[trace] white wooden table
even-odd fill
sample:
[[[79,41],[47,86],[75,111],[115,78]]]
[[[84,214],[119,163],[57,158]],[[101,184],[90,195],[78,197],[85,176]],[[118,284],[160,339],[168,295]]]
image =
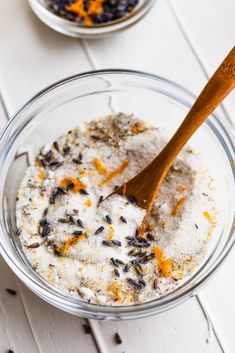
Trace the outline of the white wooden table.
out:
[[[144,70],[164,76],[178,82],[197,93],[218,64],[234,44],[235,34],[235,0],[159,0],[154,8],[141,23],[129,30],[113,37],[95,41],[87,41],[67,38],[49,29],[37,19],[31,11],[26,0],[0,0],[0,124],[1,128],[18,107],[39,90],[57,80],[76,73],[93,69],[112,67],[119,67]],[[15,276],[0,257],[0,353],[4,353],[11,349],[16,353],[76,353],[93,353],[97,352],[132,353],[231,353],[235,352],[235,248],[220,271],[201,292],[182,305],[170,311],[154,317],[130,322],[103,322],[87,321],[62,312],[45,303],[29,291]],[[233,93],[225,102],[223,108],[218,110],[231,125],[235,117],[235,96]],[[122,344],[115,343],[114,335],[117,331],[121,336]],[[14,297],[6,292],[6,288],[16,289],[17,293]],[[90,325],[91,334],[85,334],[84,324]]]

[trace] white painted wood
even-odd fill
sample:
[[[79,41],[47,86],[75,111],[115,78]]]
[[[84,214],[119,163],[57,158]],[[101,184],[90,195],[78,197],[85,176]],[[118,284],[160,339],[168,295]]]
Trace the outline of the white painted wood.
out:
[[[140,69],[160,74],[181,83],[196,93],[200,90],[208,76],[190,47],[172,13],[170,12],[166,3],[160,0],[157,4],[152,12],[137,26],[128,31],[128,37],[124,33],[119,36],[103,39],[98,43],[94,41],[86,42],[86,48],[94,64],[95,68],[111,67],[126,67]],[[154,334],[150,337],[149,331],[145,332],[145,339],[136,339],[138,332],[142,332],[148,320],[148,319],[126,325],[124,330],[128,335],[128,348],[133,347],[129,342],[129,335],[133,335],[133,339],[136,344],[135,350],[139,348],[142,352],[147,343],[147,351],[153,347],[159,347],[158,343],[155,346],[156,336]],[[176,337],[178,338],[175,342],[171,335],[167,336],[167,331],[163,332],[161,338],[163,342],[167,342],[164,348],[170,352],[173,346],[171,346],[172,341],[176,343],[178,352],[178,343],[183,334],[179,331]],[[123,324],[116,323],[112,323],[112,331],[123,329]],[[169,321],[166,314],[162,314],[160,320],[163,327]],[[179,310],[178,316],[184,317],[185,312],[185,306],[174,310]],[[205,311],[209,305],[205,299],[202,291],[202,301]],[[111,343],[109,333],[107,340],[104,339],[109,348],[113,348],[113,343]],[[196,342],[196,346],[192,345],[193,351],[200,351]],[[103,325],[101,329],[107,329],[111,330],[110,325]],[[231,322],[235,322],[235,317],[229,320],[232,329]],[[223,58],[217,58],[215,65]],[[221,318],[220,312],[218,313],[217,320]],[[218,300],[216,306],[221,307]],[[228,294],[230,301],[233,297]],[[186,351],[185,345],[181,349]],[[148,342],[151,342],[151,347],[148,346]],[[186,341],[182,337],[182,342]],[[218,336],[222,339],[222,335]],[[163,345],[161,341],[160,347]],[[228,352],[232,352],[231,348]]]
[[[1,2],[0,21],[0,90],[11,115],[19,107],[34,94],[48,85],[68,76],[84,71],[90,70],[91,67],[82,48],[79,40],[67,38],[49,29],[42,23],[38,20],[29,7],[27,1],[23,0],[13,0]]]
[[[99,41],[86,41],[86,46],[94,65],[97,69],[109,67],[134,69],[146,71],[154,73],[175,81],[185,86],[197,94],[206,80],[205,76],[182,34],[174,17],[165,0],[158,0],[154,7],[141,22],[127,31],[115,36],[102,39]]]
[[[203,68],[208,77],[212,74],[217,66],[232,48],[235,43],[235,4],[234,0],[228,0],[224,1],[218,0],[195,0],[191,1],[185,0],[169,0],[169,1],[188,40]],[[224,105],[234,123],[235,123],[235,92],[232,92],[229,97],[226,98]]]
[[[28,352],[35,353],[39,353],[39,350],[33,336],[28,320],[27,316],[25,312],[18,286],[16,277],[5,263],[0,256],[0,334],[0,352],[7,352],[9,348],[16,352],[23,353]],[[17,295],[13,296],[6,292],[6,288],[17,290]]]
[[[3,260],[0,255],[0,334],[0,352],[6,352],[10,349],[20,353],[25,353],[25,350],[34,353],[39,353],[37,345],[32,334],[31,330],[24,308],[18,286],[16,277]],[[7,117],[0,96],[0,128],[1,130],[7,121]],[[18,291],[15,296],[9,294],[6,290],[8,288]],[[22,346],[22,339],[26,341]]]
[[[5,49],[0,52],[0,91],[8,113],[11,114],[30,97],[41,89],[52,83],[65,77],[91,68],[79,40],[69,39],[50,30],[45,26],[32,14],[26,1],[22,0],[13,1],[5,2],[0,14],[0,47]],[[86,335],[83,328],[84,320],[62,312],[45,303],[34,295],[18,281],[1,259],[0,266],[0,280],[1,284],[0,299],[0,330],[1,334],[0,341],[0,351],[4,352],[11,348],[16,352],[24,352],[36,353],[40,352],[61,353],[65,352],[84,353],[88,352],[95,353],[96,349],[91,335]],[[18,293],[15,298],[6,293],[5,287],[17,288]],[[3,118],[4,110],[0,105],[0,128],[2,128],[5,122]],[[6,34],[9,25],[9,21],[13,13],[17,15],[11,23],[11,30]]]
[[[35,18],[25,0],[13,0],[2,3],[0,15],[0,48],[4,48],[0,53],[0,87],[7,109],[11,114],[28,98],[46,85],[66,76],[92,68],[121,67],[144,70],[156,73],[181,83],[197,94],[206,80],[207,72],[191,47],[190,39],[196,24],[190,25],[191,32],[184,37],[181,27],[181,22],[187,32],[183,12],[178,22],[165,0],[159,0],[153,10],[136,26],[127,31],[115,36],[97,41],[81,41],[64,37],[47,28]],[[219,334],[220,342],[228,353],[233,352],[234,342],[231,329],[235,322],[234,304],[230,311],[231,301],[235,291],[235,287],[230,282],[225,293],[218,289],[220,281],[225,285],[223,269],[213,282],[215,293],[207,287],[200,295],[203,309],[195,298],[177,308],[155,317],[129,322],[100,323],[92,321],[91,326],[101,352],[128,353],[135,352],[186,353],[213,352],[223,352],[215,336],[210,341],[208,322],[202,310],[207,311]],[[82,328],[83,320],[63,313],[43,302],[17,281],[9,270],[5,270],[6,266],[0,263],[0,280],[3,287],[9,282],[1,282],[1,273],[5,281],[9,281],[13,278],[9,285],[19,287],[19,296],[6,300],[17,299],[17,310],[9,304],[5,305],[5,292],[0,293],[0,316],[4,306],[5,313],[11,312],[11,320],[0,318],[0,328],[8,331],[6,338],[0,338],[0,350],[11,348],[18,352],[18,338],[15,331],[20,332],[22,347],[28,352],[80,352],[96,352],[91,336],[84,334]],[[123,342],[122,346],[114,344],[113,336],[116,331],[120,332]],[[203,0],[187,2],[193,3],[194,11],[198,11]],[[206,59],[215,66],[217,61],[211,62],[208,50],[203,52]],[[224,313],[220,296],[229,303]],[[11,22],[11,30],[8,30],[12,13],[17,14]],[[21,325],[15,321],[15,315],[19,315]],[[226,322],[221,325],[217,323],[222,319]],[[212,30],[205,27],[204,34]],[[228,311],[233,316],[229,322]],[[198,41],[193,41],[193,49]],[[208,7],[205,16],[210,14]],[[228,274],[230,265],[226,265]],[[177,0],[181,5],[184,0]]]
[[[190,353],[209,352],[214,353],[222,351],[213,333],[210,332],[210,328],[206,319],[202,311],[198,310],[199,306],[196,298],[191,298],[189,301],[167,312],[151,317],[134,321],[116,322],[93,322],[97,331],[103,332],[101,347],[106,343],[107,352],[119,353],[123,352],[148,353],[166,353],[185,352]],[[118,332],[123,342],[122,344],[117,344],[114,338],[115,332]]]
[[[222,1],[216,0],[210,0],[206,1],[200,0],[189,2],[185,0],[178,0],[177,1],[170,0],[171,4],[180,24],[205,72],[209,76],[213,71],[217,64],[234,45],[235,25],[235,4],[233,0]],[[235,251],[234,248],[223,266],[203,291],[199,295],[200,299],[210,316],[219,338],[222,341],[225,352],[234,352],[235,338],[233,329],[235,321],[235,306],[234,302],[235,294],[235,283],[231,279],[235,277]],[[224,104],[231,120],[235,125],[235,92],[233,92]]]
[[[225,352],[234,352],[235,342],[234,332],[235,314],[235,305],[234,301],[235,295],[235,284],[233,279],[235,278],[235,249],[233,249],[231,253],[222,267],[215,276],[215,277],[211,279],[210,283],[203,289],[199,295],[201,301],[203,305],[206,309],[211,318],[219,339],[223,344]]]
[[[27,312],[30,325],[39,347],[41,353],[47,352],[54,353],[95,353],[97,352],[91,335],[85,333],[83,325],[85,324],[85,320],[62,311],[46,303],[34,294],[21,283],[20,282],[20,287],[26,312]]]

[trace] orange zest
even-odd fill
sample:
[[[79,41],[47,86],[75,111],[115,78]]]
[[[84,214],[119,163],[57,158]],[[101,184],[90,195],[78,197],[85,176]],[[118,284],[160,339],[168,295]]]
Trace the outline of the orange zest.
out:
[[[115,177],[120,174],[123,173],[123,172],[129,164],[129,162],[127,159],[123,161],[120,167],[113,171],[108,174],[99,184],[99,186],[101,186],[113,180],[114,178]]]
[[[60,185],[62,188],[66,188],[73,185],[73,187],[71,187],[71,190],[75,192],[79,191],[81,189],[85,189],[86,187],[86,185],[81,182],[76,178],[72,177],[65,177],[60,181]]]
[[[89,1],[89,4],[87,10],[84,5],[85,1],[83,0],[78,0],[76,1],[70,5],[66,5],[66,10],[70,11],[76,14],[78,17],[83,19],[84,26],[85,25],[89,26],[92,24],[91,15],[97,15],[101,13],[103,9],[103,1],[105,0],[93,0]]]
[[[45,172],[42,170],[40,170],[38,175],[39,179],[44,180],[46,177]]]
[[[171,216],[176,216],[176,215],[178,212],[181,206],[183,206],[186,200],[186,199],[187,198],[183,197],[179,199],[176,203],[174,207],[171,212]]]
[[[102,162],[98,157],[96,157],[93,159],[93,163],[95,167],[99,174],[107,174],[107,170],[103,163]]]
[[[157,246],[153,246],[153,251],[157,260],[158,264],[158,269],[162,274],[163,276],[167,278],[171,276],[173,271],[172,259],[171,258],[165,259],[161,248]]]
[[[111,292],[111,293],[114,298],[114,300],[118,301],[119,302],[123,300],[124,298],[124,296],[121,289],[121,284],[115,281],[111,282],[107,288],[107,291]]]
[[[163,220],[161,224],[162,228],[165,229],[168,227],[168,221],[167,220]]]
[[[87,176],[88,173],[87,170],[82,169],[80,170],[79,171],[80,175],[85,176]]]
[[[91,199],[87,199],[84,203],[85,206],[90,207],[91,207],[92,203]]]
[[[186,186],[183,184],[179,184],[178,187],[177,187],[180,192],[182,192],[186,191]]]
[[[207,222],[210,222],[212,228],[216,228],[215,227],[217,223],[217,221],[212,218],[210,213],[208,211],[204,211],[203,213],[204,217],[209,221]]]
[[[138,122],[132,126],[131,131],[134,133],[138,133],[143,131],[143,124],[140,122]]]
[[[112,240],[114,235],[114,229],[112,225],[110,225],[109,228],[108,237],[107,235],[107,240]]]
[[[68,252],[71,246],[75,246],[79,241],[87,237],[88,236],[84,233],[78,237],[69,237],[66,241],[63,247],[54,246],[54,251],[55,251],[61,255],[67,255]]]

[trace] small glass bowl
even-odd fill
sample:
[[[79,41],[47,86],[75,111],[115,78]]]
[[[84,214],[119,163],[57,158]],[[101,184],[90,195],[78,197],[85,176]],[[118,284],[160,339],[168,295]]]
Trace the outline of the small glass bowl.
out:
[[[190,141],[190,145],[201,153],[213,172],[221,207],[218,219],[218,224],[208,254],[198,270],[183,284],[173,291],[157,299],[139,305],[114,307],[90,304],[73,297],[64,295],[38,275],[28,262],[21,248],[19,238],[16,233],[15,210],[17,191],[26,169],[31,162],[41,146],[56,139],[59,135],[77,126],[84,121],[118,112],[133,113],[141,118],[146,119],[160,127],[166,127],[172,134],[189,110],[195,98],[191,93],[173,82],[157,76],[141,72],[126,70],[102,70],[80,74],[54,84],[39,93],[24,105],[13,117],[2,132],[0,140],[0,251],[5,260],[20,279],[34,292],[46,301],[59,308],[76,315],[91,318],[108,320],[138,318],[164,311],[182,302],[191,296],[197,293],[198,289],[214,274],[229,252],[235,240],[234,230],[235,226],[234,216],[235,202],[235,168],[234,163],[235,151],[231,134],[222,121],[216,114],[212,114],[210,118],[196,133]]]
[[[93,38],[97,38],[113,34],[119,32],[132,26],[145,16],[145,15],[152,7],[155,4],[156,0],[139,0],[139,4],[135,8],[130,14],[118,20],[103,24],[99,24],[90,26],[83,26],[71,21],[62,18],[56,15],[48,9],[45,0],[28,0],[31,7],[40,20],[53,29],[63,34],[74,37]]]

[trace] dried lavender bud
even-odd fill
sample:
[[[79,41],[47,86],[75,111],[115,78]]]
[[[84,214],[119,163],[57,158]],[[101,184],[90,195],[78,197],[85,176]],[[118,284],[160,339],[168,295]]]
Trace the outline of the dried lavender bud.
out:
[[[153,235],[149,233],[148,232],[146,236],[149,241],[153,241],[155,239]]]
[[[138,289],[139,289],[140,285],[139,286],[139,281],[138,283],[135,279],[129,278],[127,278],[127,282]]]
[[[154,253],[149,253],[151,254],[146,255],[138,261],[141,263],[146,263],[151,260],[155,257]]]
[[[135,240],[135,238],[131,236],[124,237],[128,240]]]
[[[119,265],[113,257],[111,259],[112,264],[116,267],[119,267]]]
[[[79,159],[72,158],[74,159],[72,159],[73,163],[74,163],[78,165],[82,164],[82,161]]]
[[[59,152],[60,152],[59,147],[59,145],[57,141],[54,141],[53,143],[53,147]]]
[[[158,283],[158,279],[154,279],[153,284],[153,289],[157,289]]]
[[[85,195],[89,195],[89,193],[84,189],[80,189],[79,192],[80,194]]]
[[[121,242],[117,240],[103,240],[102,243],[103,245],[111,247],[115,246],[119,246],[119,247],[121,246]]]
[[[122,344],[122,339],[118,332],[116,332],[114,336],[114,340],[116,344]]]
[[[139,276],[143,276],[144,274],[142,270],[137,266],[134,266],[136,272]]]
[[[68,146],[67,146],[63,148],[63,152],[64,156],[68,155],[70,151],[70,147]]]
[[[128,254],[130,256],[134,256],[134,255],[136,251],[137,250],[133,249],[129,251]]]
[[[63,161],[59,162],[58,161],[54,161],[49,164],[49,168],[54,171],[63,165],[64,162]]]
[[[39,242],[34,242],[36,243],[33,243],[27,246],[27,248],[36,248],[40,247],[40,246]]]
[[[16,228],[16,236],[20,236],[20,235],[22,231],[22,229],[20,228]]]
[[[66,187],[67,190],[72,190],[74,187],[75,186],[74,183],[70,182],[72,183],[69,183]]]
[[[121,242],[117,240],[111,240],[111,242],[115,245],[120,247],[121,246]]]
[[[52,155],[53,155],[52,150],[49,150],[44,156],[44,160],[48,163],[51,161]]]
[[[88,324],[84,324],[82,325],[83,327],[84,333],[87,334],[91,334],[91,329],[89,325]]]
[[[127,272],[125,273],[129,272],[131,265],[131,264],[129,261],[125,266],[123,270],[123,272]]]
[[[63,223],[67,223],[68,221],[67,220],[63,218],[59,218],[58,221],[58,222]]]
[[[80,220],[82,219],[77,219],[77,224],[82,228],[84,228],[84,225],[82,221]]]
[[[145,286],[146,286],[146,283],[142,277],[139,281],[140,285]]]
[[[38,229],[39,235],[41,235],[43,237],[48,236],[50,233],[50,226],[49,222],[45,219],[41,219],[39,222],[39,226]]]
[[[103,200],[104,199],[102,195],[99,197],[99,200],[97,206],[98,207]]]
[[[108,240],[103,240],[102,243],[103,245],[111,247],[115,245],[110,241]]]
[[[109,215],[106,215],[105,217],[106,221],[110,224],[112,224],[112,221]]]
[[[71,215],[69,215],[68,219],[71,224],[76,224],[76,222],[73,216]]]
[[[48,208],[46,208],[43,213],[44,218],[46,215],[47,217],[48,212]]]
[[[9,288],[6,288],[7,293],[8,293],[13,296],[15,296],[17,293],[17,291],[13,289]]]
[[[104,227],[102,226],[100,227],[95,231],[95,235],[99,234],[100,233],[104,230]]]
[[[114,272],[117,277],[120,277],[120,274],[117,268],[114,268]]]
[[[83,234],[83,231],[74,231],[72,234],[75,236],[79,236]]]
[[[127,221],[125,217],[121,216],[120,217],[120,218],[123,223],[127,223]]]

